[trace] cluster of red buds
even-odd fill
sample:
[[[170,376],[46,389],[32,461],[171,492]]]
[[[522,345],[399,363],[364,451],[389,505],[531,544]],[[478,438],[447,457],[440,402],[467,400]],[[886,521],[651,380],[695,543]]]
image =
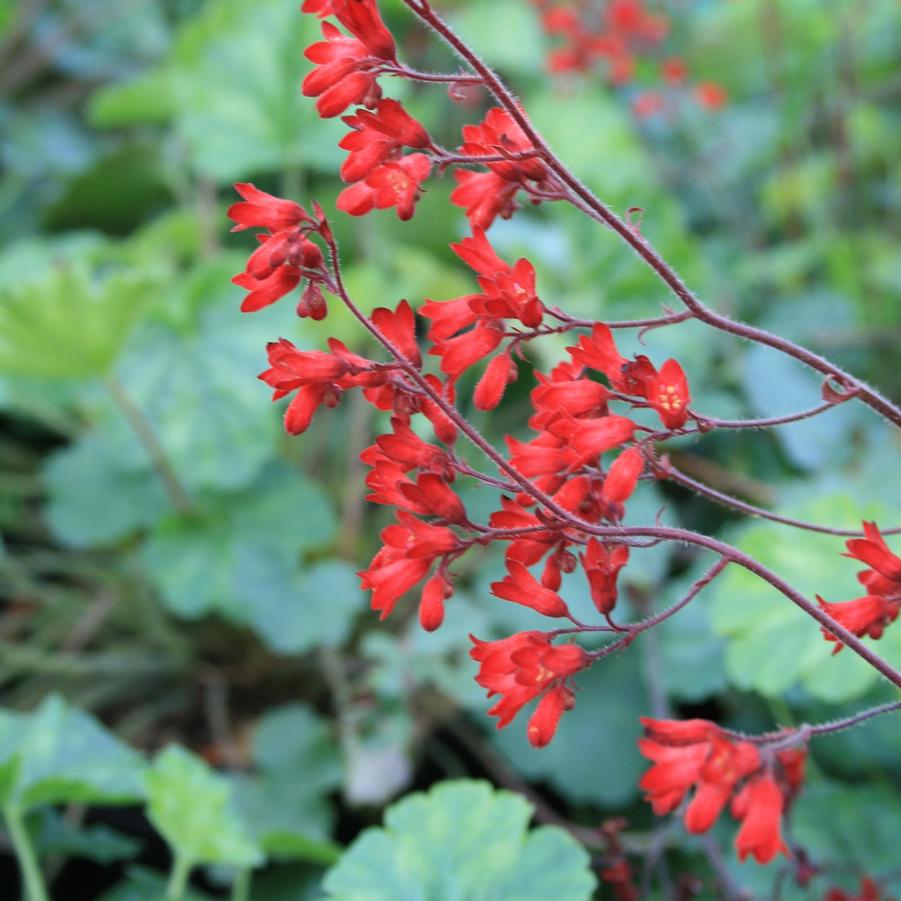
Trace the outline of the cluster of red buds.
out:
[[[591,72],[601,67],[611,85],[622,86],[633,84],[641,64],[656,69],[660,86],[640,90],[631,101],[636,117],[645,118],[666,112],[679,99],[688,95],[705,109],[716,110],[727,104],[728,96],[722,85],[709,81],[692,82],[687,64],[683,58],[665,53],[665,42],[670,32],[670,20],[663,10],[650,11],[643,0],[531,0],[539,12],[543,30],[556,42],[546,61],[551,72]]]
[[[292,435],[305,431],[319,408],[336,406],[345,391],[357,388],[376,410],[390,414],[390,428],[362,452],[370,502],[394,508],[396,520],[381,532],[381,547],[360,579],[382,619],[390,614],[408,592],[418,589],[419,621],[426,631],[439,628],[455,586],[454,564],[464,555],[490,545],[504,547],[506,574],[490,586],[495,598],[529,608],[551,621],[549,627],[490,640],[472,637],[477,682],[499,701],[489,710],[503,728],[534,701],[526,735],[536,748],[551,742],[563,714],[575,705],[574,678],[679,611],[731,564],[744,567],[771,584],[818,623],[827,639],[849,647],[899,687],[901,676],[858,638],[876,636],[898,613],[901,564],[871,523],[848,546],[849,554],[872,568],[861,576],[868,597],[843,604],[815,604],[745,553],[708,535],[662,525],[624,526],[625,507],[643,479],[670,479],[722,504],[790,526],[834,534],[849,533],[781,517],[728,497],[678,472],[658,446],[669,438],[717,429],[761,428],[808,418],[855,397],[900,426],[901,411],[863,383],[788,341],[722,317],[697,300],[636,229],[619,219],[575,179],[538,134],[508,89],[424,0],[403,0],[415,17],[450,44],[473,73],[424,73],[403,65],[374,0],[305,0],[304,11],[323,18],[323,38],[305,51],[316,67],[302,84],[326,118],[356,107],[344,120],[351,129],[339,144],[350,153],[340,172],[347,183],[337,207],[355,216],[391,207],[408,220],[429,174],[453,167],[457,186],[450,199],[467,212],[472,234],[449,246],[474,273],[477,290],[457,298],[382,306],[365,315],[345,287],[336,242],[323,210],[314,202],[311,211],[246,184],[236,186],[243,199],[228,211],[237,229],[258,228],[260,245],[234,282],[248,291],[242,310],[259,310],[305,283],[297,313],[319,321],[328,315],[323,290],[342,302],[383,349],[386,359],[365,358],[331,337],[326,350],[301,350],[285,338],[268,345],[269,367],[260,376],[277,398],[290,397],[284,424]],[[683,818],[689,831],[708,830],[726,804],[740,821],[737,851],[765,863],[785,848],[780,823],[802,783],[806,740],[901,707],[890,703],[843,721],[745,739],[705,721],[648,721],[641,751],[655,763],[641,783],[657,813],[670,813],[694,791]],[[514,214],[520,193],[532,201],[564,201],[612,229],[646,261],[687,307],[683,313],[609,323],[577,319],[540,299],[535,268],[527,258],[510,263],[497,253],[486,233],[496,218]],[[695,412],[685,372],[679,362],[621,355],[614,338],[615,329],[669,327],[688,319],[771,345],[824,372],[823,404],[799,413],[767,420],[718,420]],[[634,547],[673,540],[716,554],[716,562],[677,603],[636,623],[620,621],[618,579]],[[497,408],[532,340],[580,331],[550,372],[536,373],[527,440],[506,436],[506,453],[485,439],[455,404],[462,375],[480,368],[472,403],[483,411]],[[396,100],[383,96],[380,77],[486,88],[497,102],[479,123],[464,126],[460,148],[446,151]],[[595,623],[580,622],[560,594],[564,576],[581,568],[598,615]],[[498,499],[487,523],[474,520],[458,489],[474,480]],[[487,474],[473,467],[457,450],[461,438],[472,443],[495,469]],[[599,649],[586,650],[577,641],[584,633],[611,639]],[[634,4],[612,4],[624,28]],[[609,876],[626,882],[622,866]]]

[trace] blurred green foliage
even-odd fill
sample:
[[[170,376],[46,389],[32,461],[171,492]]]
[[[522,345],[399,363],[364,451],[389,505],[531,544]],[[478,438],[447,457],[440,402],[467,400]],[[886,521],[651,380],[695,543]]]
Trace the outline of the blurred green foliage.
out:
[[[386,422],[352,399],[320,416],[302,441],[288,441],[256,375],[265,365],[264,343],[281,335],[313,348],[333,334],[364,352],[368,339],[335,303],[325,324],[296,320],[290,302],[244,317],[230,276],[241,269],[251,243],[228,236],[224,212],[235,179],[334,207],[342,124],[320,121],[297,87],[306,67],[301,51],[319,32],[291,0],[162,0],[148,2],[0,1],[0,236],[0,593],[0,686],[0,805],[11,836],[28,835],[59,897],[154,901],[192,875],[185,899],[232,895],[262,901],[316,897],[589,897],[593,881],[584,851],[558,829],[529,830],[526,802],[475,781],[453,781],[381,809],[406,791],[472,775],[544,792],[565,817],[589,826],[623,814],[637,833],[654,825],[638,794],[637,716],[670,708],[752,730],[838,715],[887,698],[887,689],[848,651],[833,658],[815,626],[762,583],[734,568],[676,619],[579,680],[582,690],[555,743],[538,753],[525,744],[521,723],[495,734],[468,655],[468,631],[488,639],[537,624],[534,615],[488,596],[501,560],[491,551],[465,562],[443,629],[425,635],[404,610],[378,625],[353,574],[369,560],[387,515],[366,505],[357,453]],[[503,28],[493,0],[443,3],[454,22],[512,83],[536,122],[580,176],[617,209],[644,208],[643,231],[710,304],[822,351],[894,396],[901,396],[901,264],[895,248],[901,167],[897,66],[901,53],[901,15],[895,0],[672,2],[671,50],[684,56],[695,75],[725,84],[731,102],[716,115],[680,102],[671,116],[636,122],[628,110],[635,88],[608,89],[596,78],[551,78],[539,67],[546,48],[529,3],[505,4]],[[716,434],[671,448],[681,465],[726,492],[798,517],[852,528],[864,517],[899,524],[899,440],[869,413],[849,403],[823,417],[765,433]],[[830,868],[808,893],[785,883],[782,898],[820,897],[826,885],[892,867],[900,797],[898,724],[883,722],[814,745],[811,784],[795,805],[792,838]],[[614,238],[565,208],[538,208],[495,226],[497,247],[536,262],[541,296],[577,315],[616,318],[655,315],[668,300],[650,273]],[[468,293],[473,284],[446,246],[466,230],[447,178],[434,180],[411,225],[387,213],[333,221],[347,261],[347,283],[363,308]],[[646,335],[647,353],[684,360],[700,412],[726,417],[777,415],[817,403],[819,382],[788,359],[688,324]],[[679,490],[646,485],[629,509],[636,522],[663,518],[727,537],[806,591],[840,601],[856,589],[840,540],[744,520]],[[680,548],[639,551],[625,578],[634,614],[671,604],[706,564]],[[523,432],[531,369],[558,359],[563,338],[538,345],[503,407],[489,416],[466,409],[491,438]],[[419,90],[389,84],[448,146],[482,107],[451,104],[441,89]],[[422,39],[396,0],[382,4],[408,59],[425,68],[455,65],[445,49]],[[669,868],[713,878],[696,840],[667,834]],[[731,865],[738,883],[767,898],[781,868]],[[591,609],[586,587],[573,577],[565,585],[572,609]],[[878,650],[901,665],[901,631],[888,630]],[[467,509],[486,517],[496,499],[471,489]],[[10,855],[1,884],[16,883]]]

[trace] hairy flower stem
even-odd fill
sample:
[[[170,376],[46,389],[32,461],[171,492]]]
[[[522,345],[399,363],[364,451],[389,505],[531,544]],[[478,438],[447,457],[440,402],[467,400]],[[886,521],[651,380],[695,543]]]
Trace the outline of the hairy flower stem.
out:
[[[410,0],[403,1],[420,20],[443,39],[481,79],[483,84],[510,115],[540,153],[542,159],[569,191],[568,200],[592,218],[608,227],[621,237],[661,279],[697,319],[717,329],[780,351],[839,383],[892,423],[901,427],[901,409],[874,389],[819,355],[788,340],[757,327],[735,321],[712,310],[695,296],[674,270],[639,232],[615,214],[565,166],[530,121],[508,88],[487,65],[428,4]]]
[[[750,504],[730,496],[692,478],[669,464],[661,465],[659,461],[654,465],[661,466],[662,472],[668,480],[685,487],[724,506],[746,514],[802,530],[842,537],[864,537],[864,533],[859,530],[834,528],[783,516]],[[883,535],[901,533],[901,526],[888,529],[880,529]]]
[[[813,737],[820,737],[838,733],[853,728],[881,715],[901,711],[901,701],[893,701],[864,710],[850,716],[825,722],[821,724],[786,728],[759,735],[749,735],[735,730],[723,730],[727,734],[737,739],[764,745],[777,744],[781,746],[808,740]]]

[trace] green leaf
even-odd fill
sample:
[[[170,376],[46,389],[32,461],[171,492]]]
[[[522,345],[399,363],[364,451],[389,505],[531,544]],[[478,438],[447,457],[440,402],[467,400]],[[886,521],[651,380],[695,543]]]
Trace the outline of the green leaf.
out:
[[[128,273],[111,275],[100,283],[93,282],[86,268],[76,264],[52,270],[44,279],[16,288],[4,288],[0,293],[0,374],[52,378],[88,378],[104,374],[115,359],[158,283],[153,275]]]
[[[130,399],[148,423],[188,492],[211,488],[243,488],[255,478],[272,454],[279,427],[257,375],[266,363],[263,342],[254,340],[261,327],[241,319],[235,305],[235,296],[228,283],[228,271],[234,271],[227,260],[214,266],[221,290],[206,299],[221,298],[223,303],[200,310],[197,331],[189,336],[155,323],[147,324],[120,363],[117,374]],[[147,452],[120,410],[109,408],[104,426],[122,459],[148,465]]]
[[[833,644],[823,639],[819,625],[770,585],[739,566],[731,566],[708,590],[713,596],[713,628],[728,639],[726,658],[727,674],[734,685],[772,697],[780,697],[800,682],[815,699],[832,702],[848,701],[866,694],[879,679],[877,672],[847,649],[832,657]],[[812,601],[818,592],[828,601],[850,600],[862,594],[855,577],[859,567],[842,556],[844,540],[826,535],[792,530],[787,537],[783,527],[762,523],[743,528],[734,543],[761,563],[771,568]],[[838,527],[859,528],[862,519],[891,522],[898,507],[897,489],[875,474],[861,474],[823,483],[819,490],[807,488],[805,500],[780,505],[780,513]],[[893,665],[901,664],[901,629],[888,628],[876,648]],[[860,498],[874,498],[865,505]]]
[[[623,805],[636,797],[638,779],[645,766],[635,744],[641,732],[639,716],[650,711],[636,653],[605,658],[575,679],[579,689],[575,707],[564,714],[554,739],[546,748],[536,749],[527,742],[525,725],[531,709],[523,710],[514,722],[501,731],[492,731],[493,739],[505,757],[522,775],[531,780],[548,781],[556,790],[576,803],[592,802],[601,805]]]
[[[262,862],[262,855],[235,808],[231,785],[226,778],[216,773],[199,758],[183,748],[170,746],[156,757],[147,776],[147,815],[155,827],[165,839],[177,857],[193,865],[220,863],[242,868],[255,866]]]
[[[156,522],[172,511],[172,503],[158,474],[148,467],[134,469],[110,445],[101,431],[91,431],[76,443],[50,456],[44,474],[44,483],[49,495],[45,516],[55,535],[66,544],[79,547],[88,547],[110,543]]]
[[[820,388],[822,378],[815,375],[787,356],[760,345],[754,345],[744,356],[744,386],[756,414],[762,417],[778,416],[802,411],[821,403]],[[859,418],[853,404],[844,404],[814,418],[776,428],[773,433],[793,463],[804,469],[814,470],[847,462],[853,453],[853,444],[847,437]]]
[[[56,810],[50,809],[43,811],[37,836],[38,856],[42,858],[46,855],[60,854],[69,857],[77,857],[91,860],[104,864],[110,864],[135,857],[141,850],[141,843],[135,839],[118,832],[102,824],[76,826],[67,820]]]
[[[171,185],[164,161],[157,149],[150,145],[131,144],[117,148],[67,182],[62,191],[44,211],[44,226],[50,230],[95,228],[111,234],[125,235],[142,224],[146,218],[173,201]],[[122,203],[122,196],[128,196],[128,203]]]
[[[551,826],[527,831],[533,809],[524,799],[508,791],[496,791],[486,782],[462,780],[440,783],[429,792],[410,795],[387,810],[384,827],[368,829],[352,844],[339,863],[327,874],[324,884],[327,897],[346,901],[421,901],[426,898],[495,901],[514,898],[518,901],[588,901],[595,886],[586,851],[564,831]]]
[[[0,780],[4,805],[13,805],[23,812],[42,805],[71,803],[121,804],[134,802],[143,796],[141,779],[145,766],[142,758],[100,725],[92,716],[71,706],[59,695],[52,695],[30,714],[0,711]]]
[[[242,0],[214,0],[180,29],[168,60],[158,69],[95,94],[90,111],[95,123],[106,126],[171,120],[195,171],[218,182],[230,182],[256,173],[314,162],[333,170],[341,158],[335,144],[341,129],[319,121],[312,100],[302,96],[298,86],[309,67],[300,50],[321,38],[316,17],[299,15],[296,6],[276,0],[255,0],[252,7]],[[305,126],[317,122],[315,130]]]
[[[258,593],[246,593],[248,565],[258,555],[284,570],[294,565],[300,553],[327,546],[332,540],[338,523],[324,492],[298,472],[274,466],[257,483],[243,492],[208,497],[200,515],[172,518],[157,528],[141,550],[141,558],[151,579],[157,585],[168,608],[183,616],[196,618],[216,611],[239,623],[254,623],[253,604],[261,599]],[[264,590],[266,628],[272,631],[270,606],[276,600],[283,606],[294,602],[290,597],[273,598]],[[296,631],[291,641],[301,644],[305,638]],[[266,582],[267,586],[279,591],[284,583]],[[301,631],[302,608],[298,606],[297,627]],[[329,621],[326,628],[334,638],[336,626]]]
[[[256,544],[239,550],[235,571],[235,590],[244,600],[243,613],[247,621],[275,652],[282,654],[300,654],[317,647],[341,646],[349,637],[355,617],[367,606],[354,568],[343,561],[331,560],[303,569],[271,549]]]
[[[253,760],[259,772],[253,776],[241,777],[235,781],[238,806],[253,835],[267,854],[284,859],[301,859],[323,864],[332,864],[338,857],[338,847],[328,838],[333,820],[332,808],[326,796],[341,785],[343,777],[340,753],[326,723],[305,706],[297,704],[271,711],[258,723],[253,740]]]
[[[665,675],[665,688],[669,695],[684,701],[697,702],[722,690],[726,683],[724,656],[725,642],[712,629],[710,596],[704,591],[675,616],[668,619],[654,630],[654,638],[659,642],[660,668]],[[659,609],[663,609],[685,595],[694,580],[700,577],[709,563],[707,559],[680,578],[667,583],[665,597],[659,601]],[[643,654],[647,652],[648,635],[638,646]]]
[[[137,865],[129,868],[126,880],[103,894],[97,901],[165,901],[168,878],[156,872]],[[193,889],[189,888],[182,897],[181,901],[211,901],[211,896]]]

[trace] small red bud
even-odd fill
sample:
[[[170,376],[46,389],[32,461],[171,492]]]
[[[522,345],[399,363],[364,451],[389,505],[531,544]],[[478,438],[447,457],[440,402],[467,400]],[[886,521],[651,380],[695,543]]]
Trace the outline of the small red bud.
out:
[[[310,282],[302,293],[301,298],[297,307],[297,315],[301,318],[310,318],[316,321],[322,321],[326,316],[328,311],[326,301],[317,283]]]

